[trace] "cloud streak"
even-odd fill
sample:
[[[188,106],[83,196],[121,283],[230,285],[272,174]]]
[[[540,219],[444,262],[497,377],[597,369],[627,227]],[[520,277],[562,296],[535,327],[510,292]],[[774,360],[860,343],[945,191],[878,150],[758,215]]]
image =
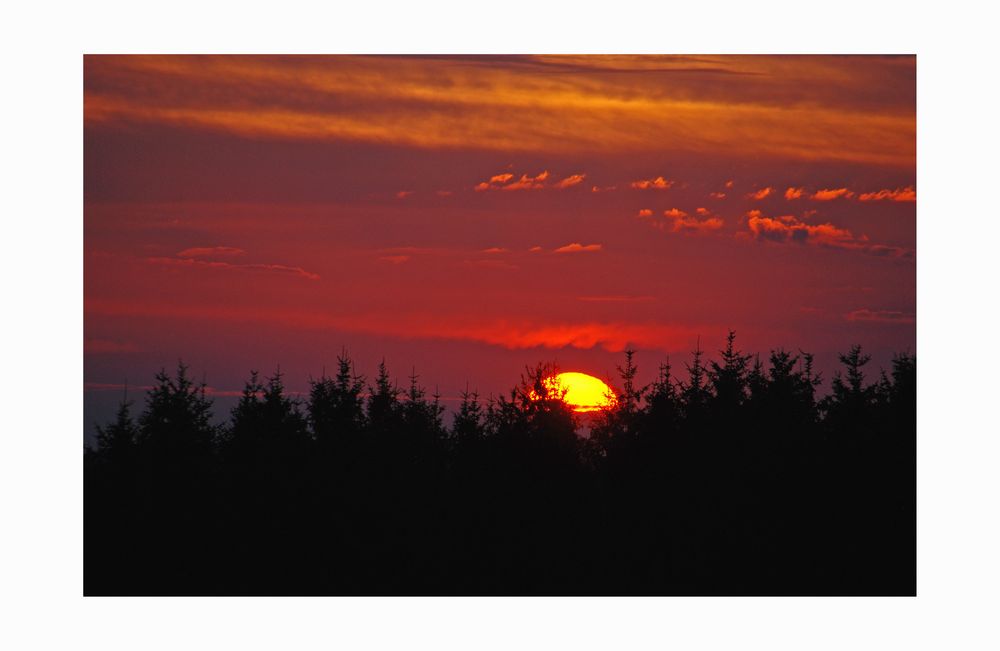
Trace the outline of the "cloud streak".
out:
[[[602,250],[602,244],[593,244],[583,245],[578,242],[574,242],[561,247],[556,248],[553,252],[559,254],[570,253],[593,252],[597,252]]]
[[[220,261],[215,261],[187,258],[152,257],[145,259],[151,264],[170,267],[195,268],[205,268],[248,271],[267,272],[294,275],[310,280],[320,280],[319,275],[299,267],[278,264],[252,263],[238,264]]]
[[[848,229],[837,227],[830,223],[808,224],[793,216],[766,217],[758,210],[752,210],[746,214],[747,232],[739,234],[758,241],[784,244],[811,245],[839,249],[858,251],[881,257],[913,258],[913,251],[899,247],[871,243],[865,235],[857,237]]]
[[[662,217],[654,215],[652,211],[647,209],[639,211],[638,217],[649,223],[655,228],[668,232],[696,235],[708,234],[722,229],[724,225],[723,220],[704,207],[698,207],[695,215],[691,215],[684,211],[677,208],[672,208],[663,212]]]

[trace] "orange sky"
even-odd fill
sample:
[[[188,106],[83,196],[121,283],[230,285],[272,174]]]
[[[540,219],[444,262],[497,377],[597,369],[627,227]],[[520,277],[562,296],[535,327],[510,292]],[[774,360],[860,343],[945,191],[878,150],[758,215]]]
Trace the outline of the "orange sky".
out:
[[[84,62],[85,216],[85,416],[88,425],[117,400],[116,384],[146,385],[153,372],[182,356],[220,392],[238,389],[251,368],[268,372],[280,363],[292,389],[304,390],[345,345],[368,374],[382,357],[401,379],[415,366],[423,381],[451,399],[468,383],[486,394],[510,387],[526,363],[555,359],[566,369],[607,376],[626,345],[639,347],[640,374],[650,376],[668,353],[678,366],[700,335],[705,349],[716,350],[731,326],[744,347],[764,351],[777,346],[813,350],[829,375],[836,351],[861,342],[884,365],[893,351],[915,348],[915,57],[343,57],[87,57]]]

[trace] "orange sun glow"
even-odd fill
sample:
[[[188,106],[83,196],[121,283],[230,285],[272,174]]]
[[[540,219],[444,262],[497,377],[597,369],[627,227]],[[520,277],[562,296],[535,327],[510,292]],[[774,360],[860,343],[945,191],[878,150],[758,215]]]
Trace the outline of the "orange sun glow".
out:
[[[565,390],[564,401],[573,411],[580,413],[592,412],[613,407],[617,402],[614,392],[606,383],[593,376],[577,372],[565,372],[546,378],[545,382],[547,387],[558,392]]]

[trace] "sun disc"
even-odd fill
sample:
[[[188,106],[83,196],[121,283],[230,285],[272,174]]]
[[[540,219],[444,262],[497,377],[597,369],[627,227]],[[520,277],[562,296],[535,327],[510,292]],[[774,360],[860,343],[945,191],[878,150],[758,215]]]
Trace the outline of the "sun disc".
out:
[[[565,390],[564,402],[574,411],[580,413],[592,412],[613,407],[617,402],[612,389],[604,382],[597,378],[590,375],[578,372],[564,372],[546,379],[546,383],[550,388],[560,391]]]

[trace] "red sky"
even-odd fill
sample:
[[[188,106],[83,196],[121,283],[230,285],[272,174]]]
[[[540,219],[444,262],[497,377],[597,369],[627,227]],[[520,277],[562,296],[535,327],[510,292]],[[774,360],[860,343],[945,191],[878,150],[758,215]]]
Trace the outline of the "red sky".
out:
[[[345,346],[369,377],[382,356],[402,383],[415,366],[422,382],[452,399],[468,384],[485,395],[509,389],[527,363],[556,359],[562,368],[607,377],[629,343],[639,349],[640,379],[650,379],[666,356],[679,368],[700,335],[703,347],[714,353],[732,327],[742,348],[762,352],[778,346],[813,351],[828,378],[838,352],[860,342],[885,367],[894,351],[915,350],[916,130],[914,57],[485,57],[171,57],[87,56],[84,61],[85,426],[108,418],[122,384],[147,385],[156,371],[182,358],[218,392],[223,409],[253,368],[267,373],[280,364],[290,389],[304,391]]]

